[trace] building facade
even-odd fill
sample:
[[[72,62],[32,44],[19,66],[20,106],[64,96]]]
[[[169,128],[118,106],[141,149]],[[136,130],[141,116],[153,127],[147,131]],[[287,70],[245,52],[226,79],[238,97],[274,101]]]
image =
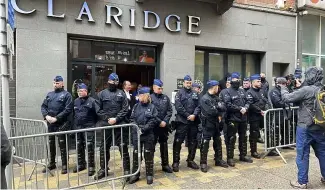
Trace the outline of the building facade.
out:
[[[94,0],[90,1],[76,0],[57,0],[39,1],[25,0],[16,2],[22,13],[16,12],[16,39],[15,92],[11,93],[11,97],[15,104],[13,113],[17,117],[41,119],[40,106],[47,92],[52,90],[52,80],[57,75],[62,75],[65,80],[65,86],[67,90],[72,91],[73,82],[80,79],[89,84],[92,95],[106,87],[108,73],[118,72],[121,81],[129,80],[138,84],[151,85],[154,78],[161,78],[164,82],[164,92],[170,96],[177,87],[184,75],[189,74],[195,79],[203,83],[210,79],[221,80],[227,72],[239,71],[243,77],[260,72],[266,72],[269,81],[274,76],[287,74],[295,68],[296,30],[296,17],[294,13],[268,8],[235,3],[231,8],[222,10],[216,1],[180,0],[143,0]]]

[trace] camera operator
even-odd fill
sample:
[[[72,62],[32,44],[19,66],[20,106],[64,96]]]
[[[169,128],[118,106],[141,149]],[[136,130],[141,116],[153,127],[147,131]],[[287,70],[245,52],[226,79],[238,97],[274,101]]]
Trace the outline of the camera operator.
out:
[[[325,184],[325,130],[319,126],[314,124],[314,106],[316,98],[316,94],[322,85],[323,75],[323,69],[319,67],[310,67],[305,73],[305,79],[304,84],[298,89],[290,93],[288,89],[285,84],[280,84],[281,88],[281,92],[282,100],[286,103],[299,103],[298,117],[297,132],[296,131],[297,139],[297,144],[296,142],[297,152],[296,162],[298,169],[298,180],[290,182],[292,187],[302,189],[306,189],[308,181],[309,160],[310,146],[312,146],[315,152],[316,157],[319,159],[320,166],[320,170],[322,175],[321,182]]]

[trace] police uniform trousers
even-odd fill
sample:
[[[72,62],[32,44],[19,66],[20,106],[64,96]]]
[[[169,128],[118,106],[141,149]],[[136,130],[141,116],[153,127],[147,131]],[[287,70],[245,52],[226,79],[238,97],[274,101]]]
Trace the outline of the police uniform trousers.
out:
[[[161,161],[162,161],[161,165],[163,166],[167,166],[169,165],[168,150],[168,146],[167,142],[168,140],[168,128],[167,124],[165,127],[159,127],[159,125],[157,125],[154,129],[154,147],[159,141],[160,147]]]
[[[173,162],[175,163],[179,163],[180,159],[180,156],[181,146],[185,139],[186,134],[187,135],[188,141],[188,156],[187,161],[193,161],[195,157],[197,146],[197,141],[198,125],[196,124],[186,124],[179,122],[176,125],[176,131],[174,139],[173,148]]]
[[[120,147],[119,148],[119,150],[122,158],[123,164],[124,173],[129,173],[130,169],[130,159],[128,151],[129,135],[130,131],[131,133],[131,128],[127,127],[122,127],[124,128],[107,129],[103,131],[99,131],[100,135],[101,139],[102,138],[100,146],[100,167],[102,171],[109,170],[108,164],[110,160],[110,149],[112,145]],[[106,121],[99,121],[97,124],[98,127],[109,126],[111,125]],[[123,124],[122,122],[115,125],[119,125]]]
[[[138,139],[137,132],[133,131],[132,134],[132,143],[134,147],[133,156],[133,160],[132,171],[133,175],[138,169],[139,165],[141,165],[141,162],[139,164],[138,159],[138,154],[140,153],[141,160],[142,162],[142,154],[145,160],[146,174],[147,178],[149,176],[153,176],[154,158],[155,147],[154,146],[155,136],[153,132],[154,131],[147,132],[143,134],[140,135],[140,151],[138,148]],[[135,176],[140,176],[140,171],[137,175]]]
[[[251,151],[252,154],[257,152],[257,143],[259,136],[260,132],[259,132],[262,127],[263,129],[264,121],[262,115],[259,120],[250,121],[250,134],[249,139]]]
[[[67,166],[68,161],[67,154],[67,144],[66,142],[68,138],[69,140],[69,135],[58,135],[58,142],[60,150],[62,165],[63,166]],[[49,164],[51,165],[55,165],[56,149],[56,141],[55,137],[57,136],[49,136],[49,145],[50,155]],[[65,131],[69,129],[69,122],[66,122],[62,124],[53,124],[47,123],[48,127],[48,131],[49,133],[54,132]]]
[[[202,119],[202,139],[203,141],[201,147],[200,154],[201,152],[201,157],[200,164],[207,164],[207,158],[209,147],[209,143],[212,137],[213,141],[213,148],[215,152],[214,158],[215,162],[220,162],[222,159],[222,146],[221,137],[219,126],[220,125],[216,123],[218,122],[212,122],[207,119]]]
[[[94,156],[95,152],[94,142],[95,140],[95,132],[91,131],[89,132],[87,132],[77,133],[77,140],[76,147],[78,158],[77,156],[77,161],[79,166],[86,165],[85,156],[85,151],[87,151],[88,155],[88,166],[94,168],[95,166]],[[79,126],[75,126],[75,129],[82,129],[91,128],[95,126],[83,126],[77,125]]]
[[[225,126],[224,131],[224,135],[227,151],[227,159],[233,159],[234,157],[234,152],[236,140],[236,135],[238,132],[239,138],[239,145],[240,157],[245,157],[247,154],[247,133],[246,135],[247,129],[247,121],[243,122],[229,121],[227,125]]]

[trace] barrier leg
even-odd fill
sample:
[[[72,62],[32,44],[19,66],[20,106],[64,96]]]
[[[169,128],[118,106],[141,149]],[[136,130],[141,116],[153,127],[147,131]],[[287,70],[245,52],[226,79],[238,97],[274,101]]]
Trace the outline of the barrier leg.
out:
[[[282,155],[278,148],[275,148],[275,149],[280,156],[284,162],[286,164],[287,164],[286,160]]]

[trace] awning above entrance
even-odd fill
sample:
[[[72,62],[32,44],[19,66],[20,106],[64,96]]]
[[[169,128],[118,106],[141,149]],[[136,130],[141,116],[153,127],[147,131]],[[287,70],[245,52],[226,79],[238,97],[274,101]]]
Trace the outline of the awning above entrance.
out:
[[[212,3],[215,8],[217,14],[220,15],[224,14],[224,13],[230,9],[232,5],[234,0],[191,0],[194,1],[198,1],[206,3]],[[134,0],[139,3],[144,3],[149,1],[151,0]]]

